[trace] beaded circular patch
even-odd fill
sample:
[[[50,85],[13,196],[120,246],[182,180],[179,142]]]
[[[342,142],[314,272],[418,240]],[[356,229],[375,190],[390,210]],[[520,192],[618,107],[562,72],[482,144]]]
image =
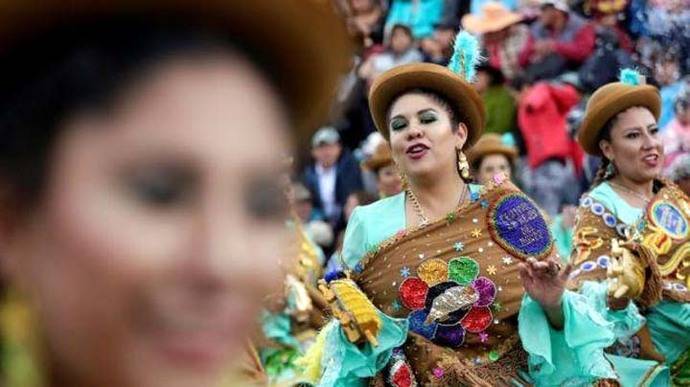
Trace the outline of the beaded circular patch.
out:
[[[437,258],[435,259],[428,260],[419,265],[417,269],[417,273],[420,278],[430,286],[432,286],[445,280],[448,278],[448,264],[444,261]]]
[[[482,332],[489,327],[493,319],[491,311],[487,308],[476,307],[471,309],[471,310],[463,320],[461,325],[468,331],[474,333]]]
[[[412,310],[424,308],[427,294],[429,287],[426,282],[425,282],[419,278],[411,277],[404,280],[400,286],[399,291],[399,297],[402,303],[406,308]]]
[[[479,264],[473,259],[466,257],[461,257],[459,258],[455,258],[450,261],[448,265],[448,278],[462,285],[469,284],[479,274]]]
[[[661,201],[657,201],[649,208],[649,217],[652,223],[661,229],[670,237],[674,239],[682,240],[686,238],[688,234],[688,222],[685,218],[680,210],[674,205],[668,202]]]
[[[593,204],[593,200],[591,197],[587,196],[586,196],[581,199],[580,204],[583,207],[589,207]]]
[[[605,212],[606,210],[604,206],[600,203],[593,203],[591,206],[591,212],[598,216],[602,216]]]
[[[487,213],[489,228],[493,239],[502,247],[518,257],[525,259],[530,257],[541,258],[548,256],[552,252],[553,244],[548,225],[536,205],[523,194],[516,193],[507,195],[495,202]]]
[[[617,220],[615,216],[609,213],[605,213],[602,217],[604,221],[604,222],[608,227],[612,228],[616,227],[617,223]]]

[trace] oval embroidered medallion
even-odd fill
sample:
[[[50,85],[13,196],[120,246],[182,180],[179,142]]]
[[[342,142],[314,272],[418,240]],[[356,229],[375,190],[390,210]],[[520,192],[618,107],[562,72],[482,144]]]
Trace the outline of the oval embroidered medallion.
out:
[[[518,193],[507,195],[493,203],[487,215],[490,232],[495,242],[518,257],[525,259],[530,257],[542,258],[550,254],[553,247],[553,243],[547,223],[536,205],[524,195]]]

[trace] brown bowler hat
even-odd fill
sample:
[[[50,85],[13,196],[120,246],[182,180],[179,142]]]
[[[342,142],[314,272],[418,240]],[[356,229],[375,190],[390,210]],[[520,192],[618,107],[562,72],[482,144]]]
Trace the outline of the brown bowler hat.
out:
[[[512,12],[501,3],[496,1],[489,1],[482,7],[480,15],[466,14],[462,19],[462,26],[468,31],[475,34],[482,34],[500,31],[523,20],[523,16],[518,13]]]
[[[632,107],[646,107],[654,116],[658,120],[661,108],[661,98],[657,88],[650,85],[633,85],[616,81],[600,88],[592,95],[587,104],[584,118],[578,134],[578,141],[584,150],[591,155],[601,155],[601,150],[599,146],[599,135],[606,123],[620,113]]]
[[[468,160],[471,166],[472,165],[484,157],[491,154],[502,154],[512,163],[518,154],[517,150],[514,146],[510,146],[503,143],[500,135],[493,133],[486,133],[478,141],[470,150],[467,155]]]
[[[443,66],[427,63],[416,63],[395,67],[376,78],[370,90],[369,97],[369,106],[375,124],[380,133],[389,141],[389,131],[387,125],[388,111],[393,101],[405,92],[416,89],[430,90],[438,94],[449,102],[460,115],[459,119],[468,126],[468,137],[464,147],[468,148],[476,142],[483,132],[485,123],[485,111],[482,99],[472,85],[456,73]]]
[[[54,29],[117,17],[131,16],[162,24],[173,21],[212,30],[226,36],[240,47],[270,64],[270,77],[287,106],[299,139],[303,141],[325,116],[342,74],[347,71],[351,61],[351,45],[344,25],[327,1],[321,0],[60,0],[8,0],[0,2],[0,60],[13,48],[28,41],[39,42]]]

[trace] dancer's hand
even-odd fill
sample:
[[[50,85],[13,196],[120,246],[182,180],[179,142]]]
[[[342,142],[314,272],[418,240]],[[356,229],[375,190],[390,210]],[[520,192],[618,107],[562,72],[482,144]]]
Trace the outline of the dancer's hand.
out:
[[[563,314],[561,304],[562,295],[565,289],[565,285],[572,270],[572,265],[568,265],[563,269],[555,257],[552,256],[543,261],[538,261],[534,258],[530,258],[519,266],[524,288],[531,298],[539,303],[546,313],[552,325],[557,328],[563,327]]]

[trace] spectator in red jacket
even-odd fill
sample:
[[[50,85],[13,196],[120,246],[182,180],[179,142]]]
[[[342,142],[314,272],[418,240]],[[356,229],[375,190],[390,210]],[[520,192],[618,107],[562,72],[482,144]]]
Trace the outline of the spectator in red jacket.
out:
[[[518,125],[526,146],[528,166],[531,172],[525,188],[545,211],[553,216],[557,214],[564,203],[575,203],[579,194],[573,187],[578,187],[573,157],[577,152],[577,145],[567,132],[566,117],[572,107],[578,103],[580,96],[576,88],[569,84],[561,83],[539,82],[531,86],[525,87],[522,92],[518,108]]]
[[[524,68],[532,80],[545,79],[552,79],[566,71],[571,66],[581,64],[591,53],[595,44],[595,30],[594,25],[569,10],[568,6],[564,0],[544,0],[541,5],[541,13],[538,20],[532,25],[529,37],[519,56],[520,65]]]

